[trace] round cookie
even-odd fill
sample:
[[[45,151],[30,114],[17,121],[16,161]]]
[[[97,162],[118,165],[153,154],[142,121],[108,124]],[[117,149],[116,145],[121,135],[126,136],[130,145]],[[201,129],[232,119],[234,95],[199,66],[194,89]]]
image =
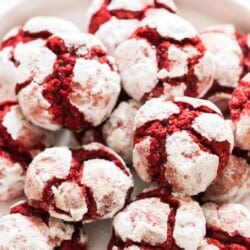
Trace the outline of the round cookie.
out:
[[[205,97],[217,105],[224,112],[228,111],[228,103],[232,92],[237,85],[241,76],[243,72],[243,67],[242,63],[243,59],[243,53],[237,39],[236,32],[234,25],[217,25],[207,28],[200,33],[200,37],[202,41],[208,50],[212,53],[215,64],[215,69],[214,80],[213,85],[207,93]]]
[[[0,102],[0,188],[0,201],[9,201],[21,196],[23,193],[25,173],[28,165],[36,154],[45,149],[52,141],[52,137],[48,132],[36,127],[27,121],[25,119],[17,103],[13,101]]]
[[[207,203],[202,206],[203,210],[206,220],[207,236],[217,240],[221,243],[226,244],[237,244],[247,249],[250,245],[250,230],[249,232],[250,224],[250,214],[249,210],[240,204],[232,203],[225,204],[219,205],[215,203]]]
[[[2,40],[0,47],[0,101],[10,99],[16,99],[15,94],[15,86],[17,82],[21,79],[26,79],[26,74],[25,69],[22,64],[23,58],[23,51],[29,51],[29,48],[33,48],[39,46],[51,35],[58,32],[79,32],[79,29],[71,22],[58,17],[48,16],[38,16],[30,18],[23,26],[16,27],[12,29],[6,34]]]
[[[214,72],[214,64],[212,56],[205,47],[192,24],[177,15],[162,9],[148,10],[148,15],[143,20],[130,38],[120,44],[115,51],[115,56],[121,75],[124,90],[134,99],[143,102],[153,97],[162,97],[166,99],[172,99],[176,96],[181,96],[202,97],[208,91],[212,84]]]
[[[131,1],[111,0],[107,1],[103,0],[93,0],[88,10],[87,16],[88,22],[88,29],[90,33],[95,34],[104,44],[107,48],[110,53],[113,54],[115,49],[118,45],[129,37],[137,27],[140,21],[146,16],[149,9],[162,8],[172,12],[176,12],[176,7],[173,0],[135,0]]]
[[[19,103],[26,118],[36,125],[49,130],[58,130],[64,127],[72,130],[83,129],[93,126],[97,126],[107,119],[116,103],[120,90],[120,77],[116,69],[113,58],[108,56],[105,49],[99,40],[92,35],[83,33],[59,33],[48,38],[44,45],[35,50],[31,50],[23,60],[27,70],[30,74],[26,81],[18,81],[16,88]]]
[[[130,99],[131,100],[121,102],[117,107],[112,113],[110,117],[102,127],[102,131],[103,137],[107,145],[113,149],[117,153],[129,164],[133,163],[132,162],[133,138],[133,133],[134,121],[136,113],[140,106],[140,104]]]
[[[163,189],[153,189],[143,193],[136,198],[136,200],[127,205],[124,209],[115,216],[113,222],[113,234],[108,247],[109,250],[128,250],[155,249],[159,250],[172,249],[183,249],[188,250],[193,249],[197,249],[201,243],[205,234],[205,219],[201,208],[198,203],[188,197],[179,197],[174,195]]]
[[[156,182],[162,185],[168,184],[177,192],[192,196],[204,191],[217,177],[227,165],[229,157],[233,147],[233,134],[230,126],[224,119],[220,111],[215,105],[210,102],[205,100],[187,97],[179,97],[171,101],[165,101],[159,98],[155,98],[148,101],[138,110],[135,119],[134,147],[133,152],[133,164],[139,175],[146,182]]]
[[[29,250],[33,249],[40,250],[76,250],[74,249],[83,250],[87,250],[87,238],[81,226],[82,225],[73,225],[51,217],[45,212],[43,210],[32,207],[26,202],[22,201],[12,206],[9,214],[0,218],[0,229],[1,233],[0,242],[0,249],[8,249],[15,250],[24,249]]]
[[[245,150],[249,152],[250,150],[250,73],[249,73],[243,77],[234,91],[233,90],[232,96],[230,100],[230,107],[231,119],[232,119],[235,136],[236,144],[240,149]]]
[[[69,149],[65,147],[56,147],[47,149],[35,157],[28,169],[25,182],[25,193],[30,203],[36,207],[40,207],[49,212],[50,216],[68,221],[78,221],[89,222],[100,219],[112,218],[118,211],[122,209],[129,198],[133,187],[133,183],[132,176],[122,159],[118,155],[108,148],[98,143],[92,143],[77,149]]]

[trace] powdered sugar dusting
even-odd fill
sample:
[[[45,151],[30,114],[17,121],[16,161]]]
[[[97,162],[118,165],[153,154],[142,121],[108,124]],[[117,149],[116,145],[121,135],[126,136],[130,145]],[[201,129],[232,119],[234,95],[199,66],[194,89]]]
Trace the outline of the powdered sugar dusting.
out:
[[[145,103],[138,111],[135,117],[135,128],[138,128],[147,122],[155,120],[164,120],[169,118],[172,114],[176,114],[180,112],[179,107],[175,104],[171,102],[165,101],[158,98],[153,98]]]
[[[118,46],[115,52],[115,57],[121,74],[123,86],[127,93],[135,99],[135,100],[140,101],[144,94],[151,91],[155,87],[157,83],[157,62],[156,53],[155,49],[151,46],[144,40],[129,39]]]
[[[110,218],[122,208],[126,199],[127,193],[128,190],[133,187],[132,177],[124,174],[113,162],[102,159],[93,159],[84,162],[83,166],[84,168],[84,173],[81,182],[92,190],[94,199],[96,203],[98,216],[105,218]]]
[[[229,142],[231,146],[231,151],[232,149],[234,144],[234,140],[233,133],[231,128],[228,124],[220,115],[216,114],[202,113],[204,114],[199,115],[193,122],[192,126],[197,132],[211,141],[213,140],[222,141],[227,141]]]
[[[34,124],[51,130],[53,131],[61,129],[61,125],[53,121],[53,118],[52,114],[50,114],[48,110],[50,106],[49,102],[43,97],[42,92],[42,86],[37,84],[34,81],[20,91],[18,95],[18,100],[23,113],[26,118]]]
[[[15,250],[20,249],[31,249],[42,250],[46,249],[51,250],[53,249],[53,244],[49,240],[48,231],[45,224],[38,218],[27,219],[27,218],[19,214],[13,214],[4,216],[0,220],[0,225],[1,235],[0,244],[3,249],[11,249]]]
[[[111,55],[114,55],[115,50],[117,46],[128,38],[134,31],[137,27],[139,23],[139,21],[135,19],[131,19],[127,20],[128,19],[122,20],[124,19],[118,19],[115,17],[111,17],[111,19],[107,22],[101,25],[95,34],[95,36],[99,38],[104,44]]]
[[[108,146],[109,146],[120,155],[123,157],[126,162],[131,163],[132,161],[133,137],[133,131],[134,121],[136,113],[140,106],[138,103],[132,100],[125,102],[121,102],[118,106],[113,112],[108,120],[102,128],[103,135]]]
[[[144,18],[140,24],[140,27],[144,27],[147,26],[151,28],[155,28],[159,34],[163,37],[169,37],[174,39],[178,41],[180,41],[186,38],[194,38],[197,34],[197,32],[191,23],[190,23],[179,16],[175,14],[173,14],[163,9],[152,9],[147,12],[147,16]]]
[[[72,221],[80,221],[83,217],[88,211],[87,203],[86,202],[85,198],[82,194],[82,189],[76,183],[72,182],[64,182],[59,186],[57,187],[53,186],[52,189],[55,199],[55,203],[56,207],[68,213],[69,213],[69,218],[68,218],[64,215],[62,219]],[[61,215],[52,209],[50,212],[51,215],[56,215],[57,218],[60,218]]]
[[[25,183],[25,193],[28,199],[41,199],[43,191],[47,183],[50,179],[54,177],[59,178],[65,178],[68,174],[71,166],[71,162],[72,158],[71,151],[65,147],[55,147],[53,148],[49,148],[45,150],[34,158],[27,171]]]
[[[150,156],[150,150],[151,138],[148,136],[143,140],[138,143],[135,144],[133,151],[133,164],[137,172],[141,178],[145,181],[150,182],[151,180],[151,179],[148,173],[149,164],[148,159]]]
[[[23,29],[23,30],[32,34],[33,33],[37,33],[46,31],[52,34],[59,32],[67,32],[65,31],[74,32],[78,32],[80,31],[78,27],[77,27],[71,22],[58,17],[50,16],[37,16],[32,18],[31,18],[24,24]]]
[[[166,167],[165,176],[169,183],[173,184],[175,190],[181,193],[183,192],[189,195],[195,195],[200,192],[205,191],[208,186],[216,177],[219,164],[219,160],[218,156],[210,153],[205,152],[201,150],[198,144],[197,145],[185,130],[181,132],[176,132],[171,135],[167,137],[166,143],[167,155],[167,162]]]
[[[135,201],[129,205],[121,212],[115,216],[113,224],[114,224],[114,229],[116,234],[121,237],[123,241],[130,240],[136,242],[140,242],[142,241],[153,246],[160,244],[167,240],[168,217],[170,212],[170,208],[168,204],[161,202],[159,198],[146,198],[148,199],[139,200]]]
[[[225,204],[221,205],[218,205],[214,203],[207,203],[202,206],[204,214],[205,215],[208,227],[216,227],[222,231],[226,232],[231,236],[238,234],[244,237],[250,237],[250,230],[249,232],[250,224],[250,214],[247,208],[246,208],[240,204],[232,203]]]
[[[203,214],[202,209],[197,202],[191,201],[182,201],[180,207],[176,210],[175,224],[173,234],[174,239],[176,244],[181,248],[186,250],[190,250],[197,249],[199,245],[200,245],[202,241],[206,231],[206,226],[205,228],[206,223],[205,218]]]
[[[91,60],[77,59],[74,69],[74,77],[73,79],[75,83],[73,86],[71,94],[69,95],[69,99],[72,105],[74,106],[85,115],[86,120],[95,126],[99,125],[110,113],[115,104],[119,94],[120,90],[120,80],[119,75],[115,72],[111,71],[108,65],[99,63],[95,60]]]
[[[22,196],[23,192],[24,184],[24,171],[22,167],[19,163],[15,163],[11,161],[11,160],[4,157],[4,155],[0,155],[0,172],[1,176],[0,181],[0,201],[7,201],[12,200],[18,197]]]
[[[110,4],[109,3],[108,8],[109,10],[122,9],[132,11],[138,11],[142,10],[148,5],[152,5],[154,2],[154,0],[142,0],[136,1],[118,0],[112,0]]]

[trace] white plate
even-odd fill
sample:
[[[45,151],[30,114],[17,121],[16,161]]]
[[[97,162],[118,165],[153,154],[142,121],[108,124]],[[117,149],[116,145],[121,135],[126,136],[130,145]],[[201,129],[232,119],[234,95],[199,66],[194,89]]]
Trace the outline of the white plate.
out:
[[[84,20],[86,9],[91,0],[8,0],[8,5],[2,2],[7,0],[1,0],[0,7],[0,38],[11,28],[22,23],[30,17],[38,15],[54,15],[63,17],[73,21],[84,30],[86,25]],[[232,23],[236,26],[238,30],[250,32],[250,0],[229,0],[209,1],[209,2],[198,0],[176,0],[180,14],[192,22],[199,29],[217,23]],[[89,250],[105,250],[111,233],[111,220],[97,222],[86,226],[85,227],[89,237]],[[0,215],[6,214],[10,204],[0,204]],[[136,176],[137,182],[136,192],[138,192],[141,188],[142,184]],[[248,206],[250,210],[250,202],[246,201],[242,201]]]

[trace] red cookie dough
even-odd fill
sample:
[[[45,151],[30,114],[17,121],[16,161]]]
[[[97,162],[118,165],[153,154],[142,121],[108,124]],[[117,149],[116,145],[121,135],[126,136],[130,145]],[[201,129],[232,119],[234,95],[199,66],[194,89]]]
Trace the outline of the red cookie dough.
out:
[[[105,49],[99,40],[92,35],[83,33],[71,33],[62,33],[49,37],[44,45],[35,50],[31,50],[26,56],[27,69],[30,73],[30,78],[23,82],[19,82],[16,87],[19,103],[26,118],[36,125],[49,130],[58,130],[63,127],[74,130],[86,128],[92,126],[97,126],[107,119],[116,103],[120,90],[120,77],[116,69],[113,58],[108,56]],[[39,57],[32,66],[28,63],[35,58]]]
[[[0,46],[0,101],[10,99],[15,99],[15,87],[16,83],[20,80],[26,80],[27,74],[25,66],[23,63],[26,58],[24,52],[29,52],[29,49],[39,46],[51,35],[58,32],[79,32],[79,30],[74,24],[69,21],[56,17],[44,16],[42,17],[38,16],[30,19],[22,26],[16,27],[10,30],[4,37]]]
[[[16,102],[8,101],[0,103],[0,201],[8,201],[16,198],[22,196],[24,184],[24,176],[28,165],[34,156],[41,151],[51,143],[51,137],[49,133],[41,129],[34,126],[24,118],[19,107]]]
[[[0,242],[0,249],[5,250],[21,250],[19,249],[31,250],[87,250],[87,238],[83,230],[81,225],[75,225],[63,222],[63,221],[50,217],[49,214],[40,209],[32,207],[26,202],[22,201],[12,206],[11,209],[10,214],[0,218],[0,229],[1,233]]]
[[[197,249],[200,250],[249,250],[249,248],[241,245],[232,243],[224,244],[221,242],[217,240],[210,238],[205,238],[202,243],[202,245]]]
[[[65,147],[58,147],[47,149],[35,157],[28,169],[25,184],[25,193],[30,203],[37,207],[41,207],[50,213],[51,216],[68,221],[77,221],[90,222],[99,219],[104,219],[113,217],[117,212],[123,208],[132,191],[133,183],[132,176],[122,159],[118,155],[108,148],[98,143],[93,143],[84,146],[78,149],[69,149]]]
[[[202,199],[207,201],[224,202],[238,202],[244,197],[248,194],[250,194],[250,164],[248,164],[246,159],[239,157],[235,155],[231,155],[228,164],[218,178],[213,184],[208,187]]]
[[[117,153],[129,164],[133,163],[132,162],[133,138],[133,133],[134,121],[136,113],[140,106],[140,104],[132,100],[130,100],[121,102],[118,106],[113,112],[107,122],[103,125],[102,130],[103,137],[107,145],[113,149]]]
[[[234,129],[236,144],[238,147],[244,150],[250,151],[250,73],[249,73],[243,77],[239,83],[237,87],[232,94],[232,96],[230,102],[230,111]]]
[[[213,85],[206,95],[206,98],[213,102],[224,112],[228,111],[228,103],[232,92],[237,85],[241,76],[243,72],[243,53],[239,43],[237,39],[237,34],[235,29],[233,25],[217,25],[204,29],[200,34],[201,39],[208,50],[212,53],[215,64],[215,72]]]
[[[202,206],[203,210],[206,219],[207,237],[218,240],[221,244],[237,244],[243,247],[241,248],[225,248],[235,250],[245,249],[249,249],[250,245],[250,214],[249,210],[240,204],[231,203],[220,205],[213,203],[207,203]]]
[[[186,250],[197,249],[201,243],[205,234],[205,219],[201,208],[197,202],[188,197],[182,197],[182,198],[163,189],[154,189],[145,192],[138,196],[137,199],[129,204],[120,212],[114,217],[113,226],[113,234],[108,247],[109,250],[147,250],[155,249],[159,250],[174,249],[184,249]]]
[[[210,102],[205,100],[187,97],[179,97],[171,101],[165,101],[159,98],[155,98],[148,101],[138,110],[135,119],[135,127],[133,157],[133,163],[139,175],[144,181],[149,182],[155,181],[159,184],[168,184],[177,192],[189,195],[195,195],[206,190],[206,189],[217,177],[223,170],[227,164],[229,156],[233,147],[233,134],[230,126],[224,119],[220,111],[215,105]]]
[[[162,8],[172,12],[176,12],[176,7],[173,0],[134,0],[130,1],[124,0],[93,0],[90,6],[87,14],[89,23],[88,28],[89,32],[96,35],[105,45],[110,53],[113,53],[115,49],[118,45],[129,37],[138,26],[140,21],[147,15],[147,11],[150,9]]]
[[[162,10],[150,10],[147,17],[140,23],[140,25],[129,39],[120,44],[115,51],[115,57],[121,74],[123,87],[128,94],[137,101],[144,101],[153,97],[158,97],[162,96],[166,99],[171,99],[176,96],[181,96],[202,97],[212,85],[214,70],[214,65],[211,54],[206,49],[192,24],[175,14],[173,14],[161,9]]]

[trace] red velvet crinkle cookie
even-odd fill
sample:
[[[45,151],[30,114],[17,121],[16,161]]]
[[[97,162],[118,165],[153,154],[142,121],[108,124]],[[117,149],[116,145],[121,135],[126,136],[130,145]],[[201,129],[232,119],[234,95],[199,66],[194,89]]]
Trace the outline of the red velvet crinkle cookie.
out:
[[[212,54],[214,59],[215,65],[215,72],[213,85],[206,95],[206,98],[213,102],[225,112],[228,108],[228,102],[230,98],[232,92],[237,85],[242,74],[244,69],[243,64],[243,53],[239,43],[237,39],[237,34],[235,29],[233,25],[216,25],[205,29],[200,34],[201,39],[206,47]]]
[[[244,197],[248,194],[250,194],[250,165],[247,160],[241,157],[234,155],[230,155],[229,161],[227,165],[214,183],[208,187],[204,195],[203,196],[203,200],[209,201],[222,202],[238,202]]]
[[[32,48],[42,45],[44,40],[45,40],[51,35],[58,32],[79,32],[79,30],[74,24],[69,21],[57,17],[43,16],[38,16],[30,19],[22,26],[16,27],[10,30],[4,37],[0,46],[0,101],[8,99],[15,99],[15,86],[17,82],[21,82],[27,79],[27,69],[23,63],[28,57],[24,55],[30,52],[28,51]]]
[[[181,198],[172,194],[164,189],[153,189],[141,194],[137,199],[129,204],[120,212],[114,217],[113,226],[113,235],[110,241],[108,249],[111,250],[151,250],[155,249],[159,250],[174,249],[174,250],[181,249],[188,250],[193,249],[197,249],[201,243],[205,234],[205,219],[201,208],[197,202],[188,197],[183,197]]]
[[[47,149],[35,157],[28,169],[25,184],[25,193],[30,203],[37,207],[40,207],[49,212],[51,216],[68,221],[77,221],[90,222],[99,219],[104,219],[113,217],[117,212],[123,208],[132,190],[133,184],[132,175],[121,158],[109,148],[97,143],[93,143],[78,149],[69,149],[65,147],[58,147]]]
[[[149,182],[155,181],[159,184],[169,184],[177,192],[189,195],[195,195],[206,190],[206,189],[217,177],[223,170],[228,162],[229,156],[233,146],[233,134],[230,125],[225,121],[218,108],[210,102],[205,100],[187,97],[179,97],[171,101],[165,101],[159,98],[155,98],[148,101],[138,110],[135,119],[135,127],[133,157],[133,162],[138,174],[144,181]]]
[[[204,214],[206,219],[207,237],[218,240],[221,243],[226,245],[229,244],[236,244],[243,247],[241,248],[225,248],[227,249],[238,250],[245,249],[249,249],[250,243],[250,214],[249,210],[240,204],[232,203],[224,204],[220,205],[213,203],[207,203],[202,206]]]
[[[121,74],[123,87],[128,94],[137,101],[144,101],[153,97],[158,97],[162,96],[167,99],[171,99],[176,96],[181,96],[202,97],[208,90],[212,84],[214,72],[214,65],[212,55],[206,49],[192,24],[175,14],[170,13],[162,9],[148,11],[147,16],[129,39],[121,43],[117,48],[115,52],[115,57]]]
[[[77,250],[87,250],[87,238],[83,230],[81,225],[75,225],[63,222],[64,221],[50,217],[49,214],[40,209],[32,207],[25,201],[22,201],[12,206],[9,214],[0,218],[0,229],[1,233],[0,242],[0,249],[13,250],[18,250],[22,249],[29,250]]]
[[[10,101],[0,102],[0,201],[8,201],[21,196],[23,194],[24,180],[24,176],[28,165],[34,156],[41,151],[51,143],[51,137],[49,133],[37,127],[26,121],[17,103]]]
[[[107,145],[113,149],[117,153],[129,164],[133,163],[132,162],[133,138],[133,133],[134,121],[136,113],[140,106],[140,104],[130,99],[131,100],[121,102],[118,106],[112,113],[110,117],[102,127],[102,131],[103,137]]]
[[[111,0],[93,0],[90,6],[87,14],[89,23],[88,28],[89,32],[95,34],[105,45],[110,53],[113,53],[118,44],[119,44],[128,38],[138,26],[139,22],[146,16],[148,9],[163,8],[171,12],[176,12],[176,7],[173,0],[135,0],[131,1]]]
[[[230,102],[230,108],[231,118],[233,123],[236,143],[237,146],[243,150],[245,150],[250,151],[250,73],[249,73],[242,78],[237,87],[232,94],[232,96]]]
[[[79,129],[83,129],[87,127],[100,125],[110,114],[117,100],[120,90],[120,77],[116,69],[113,58],[109,57],[101,42],[92,35],[83,33],[59,33],[48,38],[44,45],[35,50],[31,50],[25,54],[26,58],[26,70],[30,72],[29,78],[25,81],[18,81],[16,88],[19,103],[26,118],[35,124],[49,130],[58,130],[63,127],[74,130]]]

